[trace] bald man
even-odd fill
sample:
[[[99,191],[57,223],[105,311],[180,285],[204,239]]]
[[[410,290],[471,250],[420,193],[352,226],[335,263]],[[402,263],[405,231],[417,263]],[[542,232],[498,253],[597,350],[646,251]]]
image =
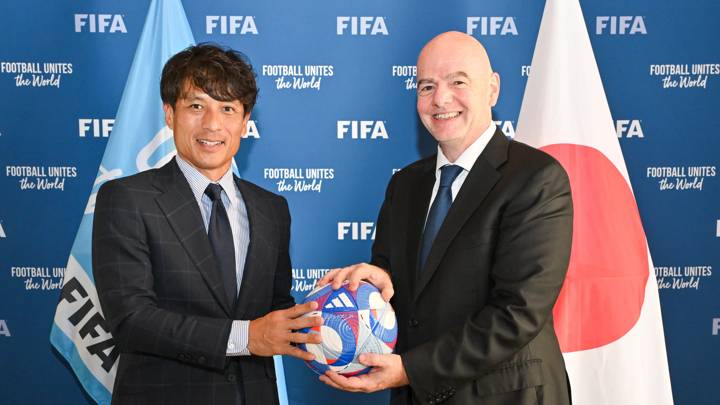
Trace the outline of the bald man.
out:
[[[371,264],[363,263],[330,272],[320,283],[331,283],[337,288],[347,279],[352,290],[362,278],[377,285],[396,310],[399,329],[397,354],[361,356],[361,361],[374,367],[368,375],[346,378],[332,372],[320,377],[325,383],[343,390],[369,392],[392,387],[391,404],[460,404],[513,405],[536,404],[562,405],[570,403],[569,385],[553,324],[552,310],[566,274],[570,254],[572,227],[572,204],[568,177],[558,162],[543,152],[506,138],[491,120],[491,108],[497,103],[500,87],[499,74],[493,72],[486,51],[476,39],[460,32],[448,32],[435,37],[423,48],[417,62],[417,109],[421,120],[438,144],[437,154],[407,166],[392,177],[378,219]]]

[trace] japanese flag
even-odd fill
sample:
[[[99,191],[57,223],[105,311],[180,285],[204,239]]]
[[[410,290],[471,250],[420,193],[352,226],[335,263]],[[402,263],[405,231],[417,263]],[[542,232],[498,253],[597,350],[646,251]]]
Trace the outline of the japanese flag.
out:
[[[568,274],[554,310],[555,327],[564,356],[571,384],[574,403],[584,405],[668,405],[673,403],[656,279],[645,234],[578,0],[547,0],[519,118],[516,139],[543,150],[556,158],[564,167],[570,178],[574,208],[572,249]]]

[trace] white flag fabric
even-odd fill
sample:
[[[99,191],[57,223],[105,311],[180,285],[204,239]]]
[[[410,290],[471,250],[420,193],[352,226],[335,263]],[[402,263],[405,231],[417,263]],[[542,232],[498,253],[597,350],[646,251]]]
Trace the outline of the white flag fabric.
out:
[[[582,13],[578,0],[547,0],[541,24],[519,118],[516,139],[543,150],[554,156],[564,167],[570,179],[574,209],[572,253],[567,277],[554,310],[555,326],[566,363],[572,389],[573,403],[583,405],[669,405],[673,403],[657,286],[646,238]]]

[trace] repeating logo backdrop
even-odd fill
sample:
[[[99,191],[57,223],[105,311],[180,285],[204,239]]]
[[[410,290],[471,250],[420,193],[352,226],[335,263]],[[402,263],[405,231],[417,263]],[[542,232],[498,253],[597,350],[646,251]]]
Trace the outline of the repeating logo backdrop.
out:
[[[508,136],[513,136],[543,9],[544,1],[316,1],[182,1],[196,42],[212,41],[244,51],[255,67],[261,94],[236,160],[241,176],[289,199],[292,216],[293,294],[300,299],[329,268],[368,259],[379,205],[392,172],[434,151],[434,143],[418,121],[415,110],[415,59],[423,43],[441,31],[453,29],[473,34],[486,45],[503,87],[493,118]],[[116,113],[150,1],[119,2],[108,0],[57,2],[7,0],[0,4],[0,26],[6,40],[0,48],[0,297],[0,359],[1,403],[89,402],[70,371],[49,346],[48,337],[70,248],[93,186],[102,154],[112,131]],[[720,37],[720,4],[707,0],[680,5],[669,0],[580,1],[652,253],[661,300],[675,402],[679,404],[715,404],[715,383],[720,362],[720,246],[719,171],[720,161],[720,45],[714,39]],[[337,403],[370,404],[387,397],[386,392],[369,396],[340,393],[324,386],[303,363],[284,359],[288,394],[291,404]]]

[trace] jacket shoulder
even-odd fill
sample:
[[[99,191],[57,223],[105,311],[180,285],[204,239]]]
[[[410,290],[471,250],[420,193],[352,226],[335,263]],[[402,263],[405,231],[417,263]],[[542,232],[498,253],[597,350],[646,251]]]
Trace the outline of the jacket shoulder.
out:
[[[275,201],[286,201],[285,197],[270,191],[249,181],[235,177],[237,183],[242,187],[243,191],[251,193],[257,198],[262,199],[267,199]]]
[[[521,142],[514,140],[510,140],[508,148],[508,160],[513,164],[522,165],[527,168],[537,170],[547,166],[557,166],[562,168],[559,162],[551,155],[544,151]]]
[[[398,180],[408,178],[427,173],[428,170],[434,170],[435,164],[437,157],[437,153],[430,156],[416,161],[402,168],[393,174],[393,180]]]
[[[289,207],[286,198],[282,196],[267,190],[251,182],[235,177],[235,180],[246,202],[250,199],[255,202],[257,202],[257,207],[262,210],[269,209],[271,210],[267,212],[282,212],[284,216],[289,216]]]
[[[132,191],[136,191],[139,193],[156,193],[157,191],[153,186],[155,180],[161,173],[160,169],[150,169],[132,175],[109,180],[100,187],[98,194],[104,194],[120,190]]]

